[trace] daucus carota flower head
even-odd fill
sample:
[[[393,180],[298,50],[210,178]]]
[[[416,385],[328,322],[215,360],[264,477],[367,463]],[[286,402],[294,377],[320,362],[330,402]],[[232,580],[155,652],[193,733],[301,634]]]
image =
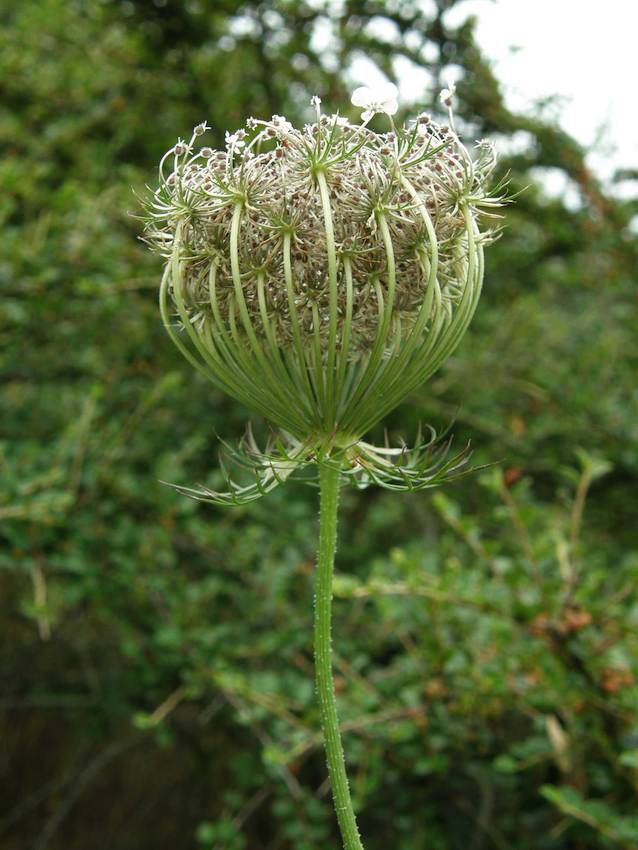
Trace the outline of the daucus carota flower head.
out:
[[[198,125],[189,142],[179,141],[161,160],[158,187],[148,205],[145,240],[166,259],[160,295],[164,324],[182,353],[216,385],[274,423],[303,445],[322,446],[323,453],[356,441],[442,364],[460,341],[478,304],[483,275],[483,249],[493,232],[481,224],[502,202],[487,186],[495,163],[492,145],[482,141],[472,157],[452,130],[423,114],[408,123],[376,133],[366,125],[375,113],[395,114],[397,90],[389,86],[379,92],[362,87],[353,94],[353,103],[363,108],[363,123],[353,123],[340,115],[322,115],[319,98],[312,98],[317,120],[299,129],[277,114],[269,120],[248,119],[246,126],[226,135],[224,150],[196,146],[207,125]]]
[[[417,490],[433,487],[466,471],[467,451],[448,459],[446,446],[435,449],[435,433],[412,449],[375,447],[362,440],[362,435],[441,365],[459,343],[476,309],[483,279],[483,249],[492,233],[481,224],[503,201],[487,187],[495,162],[493,145],[481,141],[472,157],[455,134],[452,110],[453,89],[442,95],[451,126],[440,126],[426,114],[400,127],[391,118],[398,111],[397,89],[391,83],[377,91],[363,86],[355,91],[351,102],[362,109],[362,124],[337,115],[322,115],[320,98],[311,99],[317,120],[298,129],[279,114],[268,120],[247,119],[246,126],[226,135],[223,151],[197,145],[207,126],[197,125],[189,142],[179,140],[160,162],[159,186],[148,205],[145,240],[166,259],[159,300],[164,324],[182,354],[216,385],[279,426],[283,430],[266,453],[260,451],[249,432],[232,456],[255,475],[248,486],[229,481],[224,493],[202,488],[177,488],[198,499],[226,505],[250,502],[264,495],[301,467],[318,461],[320,472],[320,537],[315,597],[315,650],[317,690],[334,801],[345,850],[362,850],[347,781],[331,669],[331,600],[339,484],[346,476],[361,488],[373,483],[392,489]],[[389,128],[377,133],[367,125],[376,114],[384,114]]]

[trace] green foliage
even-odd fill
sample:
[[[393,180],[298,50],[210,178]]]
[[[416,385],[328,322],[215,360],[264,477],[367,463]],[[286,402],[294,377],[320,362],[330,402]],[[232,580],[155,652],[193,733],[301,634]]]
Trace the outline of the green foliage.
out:
[[[600,837],[602,846],[619,846],[627,848],[634,848],[638,840],[638,817],[619,817],[614,808],[601,801],[584,800],[577,790],[573,788],[558,788],[548,785],[541,789],[542,794],[562,812],[569,817],[582,822],[596,830]]]
[[[317,491],[292,481],[253,505],[223,511],[183,498],[159,481],[220,488],[215,431],[230,439],[243,433],[247,413],[194,375],[165,338],[156,307],[158,266],[137,241],[136,203],[162,151],[206,117],[219,138],[249,114],[283,113],[303,122],[308,96],[317,91],[331,107],[347,105],[349,61],[361,49],[390,74],[397,54],[437,75],[447,61],[469,71],[460,88],[462,113],[475,135],[528,133],[529,146],[506,160],[514,190],[529,186],[507,214],[505,236],[490,252],[485,294],[470,334],[445,369],[390,417],[390,429],[409,438],[421,419],[442,427],[454,417],[458,446],[472,438],[475,463],[501,463],[433,495],[343,491],[335,628],[337,686],[353,792],[367,848],[566,850],[636,846],[638,551],[634,504],[637,469],[635,243],[629,224],[636,204],[610,199],[587,171],[581,148],[544,117],[508,113],[489,66],[473,43],[471,22],[454,31],[445,25],[445,2],[432,17],[413,2],[333,4],[334,44],[320,51],[312,34],[329,14],[316,2],[181,3],[23,1],[2,13],[2,65],[0,309],[2,419],[0,477],[4,779],[0,837],[7,850],[103,847],[307,850],[338,846],[320,745],[310,651]],[[546,196],[529,169],[560,168],[579,195],[578,209]],[[381,39],[374,21],[384,16],[397,30]],[[415,108],[433,108],[434,87]]]

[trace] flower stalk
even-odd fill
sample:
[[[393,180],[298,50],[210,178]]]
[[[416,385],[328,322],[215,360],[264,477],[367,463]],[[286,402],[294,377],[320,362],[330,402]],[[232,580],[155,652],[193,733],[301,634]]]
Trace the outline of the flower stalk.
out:
[[[424,113],[412,122],[377,134],[367,126],[376,113],[396,114],[398,89],[388,83],[377,91],[361,86],[351,101],[362,109],[362,123],[322,113],[318,96],[312,99],[317,121],[298,129],[280,115],[263,122],[252,118],[234,133],[227,133],[224,152],[195,145],[208,127],[198,124],[189,142],[180,140],[160,161],[159,185],[147,205],[145,241],[166,259],[159,294],[161,318],[171,339],[190,364],[217,387],[280,428],[262,451],[249,430],[236,448],[226,447],[232,460],[250,479],[238,482],[227,476],[225,492],[203,487],[178,487],[179,492],[223,507],[251,503],[303,469],[319,470],[320,528],[315,590],[314,639],[316,686],[334,805],[345,850],[362,850],[347,779],[332,673],[331,615],[339,488],[346,483],[407,491],[427,490],[468,473],[469,448],[451,454],[449,440],[441,440],[431,428],[413,446],[370,445],[363,436],[442,365],[459,343],[477,308],[483,282],[484,248],[494,237],[495,229],[482,226],[504,203],[503,195],[487,189],[496,162],[492,143],[481,141],[472,157],[455,132],[452,110],[453,87],[443,92],[451,126],[439,125]]]
[[[356,821],[346,772],[344,752],[341,740],[332,668],[332,620],[333,574],[337,535],[337,520],[340,474],[338,465],[322,462],[319,466],[320,496],[320,529],[315,588],[314,641],[315,679],[327,762],[335,810],[345,850],[363,850]]]

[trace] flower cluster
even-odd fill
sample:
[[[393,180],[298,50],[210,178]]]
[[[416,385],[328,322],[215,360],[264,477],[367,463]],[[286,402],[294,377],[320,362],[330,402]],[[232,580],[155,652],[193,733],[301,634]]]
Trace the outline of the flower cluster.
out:
[[[496,160],[491,143],[481,141],[472,157],[449,126],[441,126],[424,113],[406,125],[375,133],[367,124],[376,112],[396,113],[396,88],[378,93],[358,88],[352,102],[364,109],[360,125],[338,115],[321,115],[319,98],[313,98],[317,119],[298,130],[282,115],[266,120],[249,119],[244,127],[226,135],[224,151],[196,145],[207,125],[198,125],[188,143],[181,140],[161,159],[158,188],[149,203],[145,239],[167,259],[161,294],[165,323],[182,327],[182,333],[170,328],[175,342],[221,387],[296,435],[341,432],[358,436],[443,361],[468,324],[477,302],[483,272],[482,247],[492,234],[478,225],[481,215],[491,216],[502,200],[486,188]]]

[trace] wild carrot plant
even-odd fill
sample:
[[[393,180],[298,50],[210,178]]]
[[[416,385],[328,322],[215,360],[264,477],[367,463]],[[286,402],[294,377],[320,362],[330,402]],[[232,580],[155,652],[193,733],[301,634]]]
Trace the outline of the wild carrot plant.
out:
[[[458,345],[476,310],[484,277],[484,249],[495,233],[481,221],[495,217],[503,201],[501,188],[487,189],[496,160],[492,143],[481,141],[471,156],[455,132],[451,88],[440,96],[449,113],[449,125],[441,125],[424,113],[401,127],[394,124],[398,91],[390,84],[376,91],[364,87],[354,91],[352,103],[362,108],[362,123],[322,113],[319,97],[311,99],[317,118],[299,130],[281,115],[267,120],[247,119],[246,126],[226,135],[225,151],[198,144],[208,126],[197,125],[189,141],[180,141],[160,160],[159,185],[147,205],[145,239],[166,260],[160,290],[160,311],[167,333],[187,360],[214,385],[269,420],[279,430],[263,452],[249,431],[232,456],[253,474],[249,485],[227,481],[227,492],[179,486],[180,492],[219,505],[244,504],[263,496],[302,467],[317,466],[320,486],[320,524],[316,579],[314,641],[316,684],[335,811],[346,850],[362,850],[348,785],[332,676],[331,609],[339,491],[341,483],[415,491],[433,487],[467,472],[468,450],[453,455],[432,430],[412,448],[371,445],[363,439],[367,432],[440,367]],[[367,126],[377,112],[388,116],[389,128],[376,133]]]

